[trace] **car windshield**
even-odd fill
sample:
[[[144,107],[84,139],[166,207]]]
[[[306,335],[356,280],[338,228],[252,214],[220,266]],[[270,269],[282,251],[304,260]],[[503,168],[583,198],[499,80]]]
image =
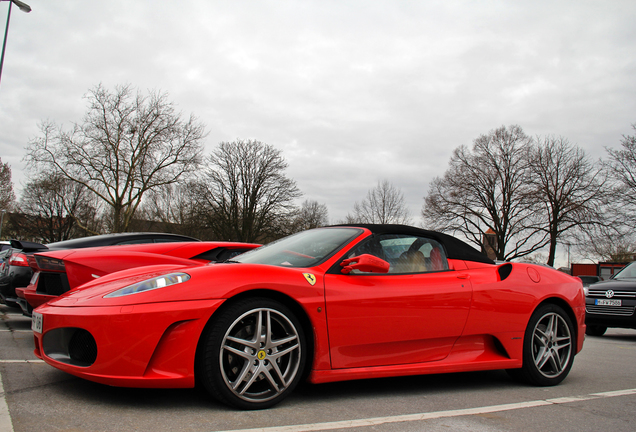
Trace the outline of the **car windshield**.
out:
[[[299,233],[279,240],[257,249],[245,253],[233,259],[233,262],[264,264],[291,267],[311,267],[319,264],[331,256],[363,231],[357,228],[320,228]]]
[[[625,267],[620,270],[613,278],[614,279],[632,279],[636,278],[636,262],[632,262]]]

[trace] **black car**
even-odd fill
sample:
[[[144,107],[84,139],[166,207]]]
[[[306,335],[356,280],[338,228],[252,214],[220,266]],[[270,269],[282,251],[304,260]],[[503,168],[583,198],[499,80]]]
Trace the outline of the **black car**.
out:
[[[612,327],[636,329],[636,262],[632,262],[615,274],[611,280],[599,282],[584,288],[586,296],[586,323],[587,327],[586,334],[593,336],[602,336],[608,327]]]
[[[45,245],[38,243],[23,241],[11,240],[12,251],[0,274],[0,301],[10,307],[21,308],[15,290],[16,288],[28,286],[32,275],[32,270],[28,262],[28,256],[36,252],[43,252],[49,250],[56,250],[131,244],[169,242],[198,241],[200,240],[187,236],[164,233],[115,233],[81,238],[52,243]]]

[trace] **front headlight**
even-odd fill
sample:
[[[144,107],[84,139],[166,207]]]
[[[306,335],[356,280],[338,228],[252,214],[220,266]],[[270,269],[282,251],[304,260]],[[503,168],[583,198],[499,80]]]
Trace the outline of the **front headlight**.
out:
[[[588,286],[584,286],[583,289],[584,295],[587,296],[589,295],[589,288]]]
[[[125,296],[152,290],[178,284],[188,281],[190,279],[190,275],[183,273],[172,273],[170,274],[164,275],[140,282],[134,284],[120,289],[104,296],[104,298],[111,298]]]

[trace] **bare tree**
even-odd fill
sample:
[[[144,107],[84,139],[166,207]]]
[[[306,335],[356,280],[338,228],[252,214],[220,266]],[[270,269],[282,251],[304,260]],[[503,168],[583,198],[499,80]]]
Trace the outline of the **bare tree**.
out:
[[[624,135],[622,140],[620,149],[606,148],[610,158],[604,162],[609,175],[614,182],[614,196],[615,202],[621,209],[621,213],[625,222],[630,225],[633,231],[633,225],[636,221],[636,136]],[[632,127],[636,132],[636,123]]]
[[[0,210],[4,210],[8,211],[12,210],[15,202],[15,194],[13,189],[12,176],[11,169],[8,163],[3,163],[0,157]]]
[[[45,243],[49,243],[97,233],[87,228],[95,226],[96,211],[93,195],[84,186],[59,175],[50,175],[46,173],[40,173],[25,185],[20,202],[21,217],[12,219],[12,229],[16,230],[24,238],[37,238]]]
[[[328,211],[326,204],[321,204],[317,201],[313,200],[305,200],[302,204],[296,219],[297,221],[296,225],[299,230],[306,230],[324,226],[329,224]]]
[[[283,234],[287,235],[306,230],[324,226],[329,224],[328,213],[328,209],[326,204],[321,204],[315,200],[305,200],[302,204],[300,208],[288,214],[288,220],[281,221],[287,226],[281,226],[281,231],[285,231]]]
[[[194,180],[189,180],[185,183],[165,185],[150,191],[142,207],[141,214],[151,222],[158,222],[170,227],[170,232],[195,237],[201,239],[208,239],[211,235],[203,228],[205,221],[202,215],[199,199],[201,186]]]
[[[508,260],[526,256],[546,245],[548,236],[536,227],[535,215],[536,205],[531,199],[529,181],[530,170],[527,155],[531,140],[518,125],[503,126],[475,139],[471,150],[463,145],[454,150],[447,170],[443,177],[437,177],[431,182],[422,213],[428,227],[442,231],[459,232],[480,248],[488,229],[495,233],[496,240],[494,246],[497,260]]]
[[[549,238],[549,248],[547,264],[553,267],[555,258],[557,241],[577,229],[586,228],[603,223],[602,209],[606,203],[606,193],[604,195],[605,179],[600,166],[594,166],[582,149],[571,144],[564,137],[539,137],[530,149],[529,155],[530,177],[533,199],[539,207],[540,220],[536,228],[546,233]]]
[[[575,233],[575,246],[578,254],[582,255],[588,258],[595,258],[601,261],[612,262],[628,262],[633,261],[636,254],[636,238],[632,230],[623,230],[619,229],[613,224],[604,224],[590,227],[590,229],[582,230]]]
[[[346,223],[398,224],[406,224],[410,223],[410,215],[402,192],[387,180],[383,180],[374,188],[368,191],[366,198],[359,202],[354,203],[353,213],[346,216]]]
[[[202,181],[201,201],[208,213],[208,225],[220,239],[250,242],[264,242],[280,235],[273,231],[278,225],[278,221],[285,218],[294,208],[293,200],[301,195],[294,181],[284,175],[287,164],[279,151],[270,145],[254,140],[239,140],[234,142],[222,142],[208,158]]]
[[[636,253],[635,243],[636,239],[633,227],[636,222],[636,136],[623,135],[620,149],[606,148],[609,157],[603,161],[603,166],[606,172],[607,180],[606,186],[603,191],[603,196],[607,198],[607,202],[600,208],[603,222],[575,232],[576,247],[579,252],[588,256],[593,256],[605,261],[617,261],[632,260]],[[632,127],[636,132],[636,123]]]
[[[134,91],[129,85],[117,86],[112,93],[99,84],[84,97],[88,100],[88,110],[81,124],[77,124],[68,132],[50,122],[41,123],[40,127],[42,136],[31,140],[27,152],[26,160],[59,173],[70,180],[84,186],[98,196],[112,211],[112,232],[126,231],[145,194],[156,187],[176,183],[183,175],[196,169],[200,162],[205,127],[196,121],[194,115],[184,120],[164,93],[151,92],[146,96]]]

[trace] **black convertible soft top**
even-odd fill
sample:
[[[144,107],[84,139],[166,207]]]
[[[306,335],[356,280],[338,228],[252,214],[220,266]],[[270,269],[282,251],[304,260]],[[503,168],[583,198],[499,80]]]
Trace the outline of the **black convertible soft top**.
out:
[[[482,253],[466,243],[450,235],[435,231],[432,231],[405,225],[393,224],[342,224],[335,226],[365,228],[376,234],[394,234],[415,235],[430,238],[436,240],[444,246],[448,258],[491,264],[496,264],[492,260]]]

